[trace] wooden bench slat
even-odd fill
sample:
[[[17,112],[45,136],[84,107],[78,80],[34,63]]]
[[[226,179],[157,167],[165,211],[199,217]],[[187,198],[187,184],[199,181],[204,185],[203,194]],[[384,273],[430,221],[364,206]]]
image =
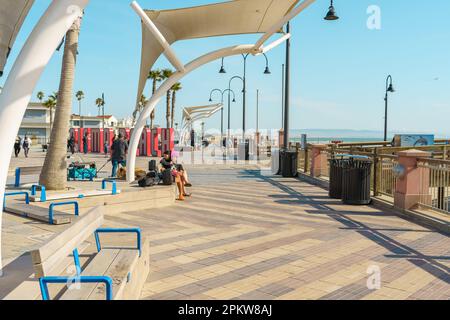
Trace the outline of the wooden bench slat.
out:
[[[122,249],[117,256],[104,275],[108,276],[112,279],[113,283],[113,300],[122,300],[123,294],[127,283],[128,275],[133,269],[134,271],[138,262],[139,256],[139,251],[131,249]],[[88,300],[105,300],[105,289],[104,285],[98,284],[95,289],[90,296]],[[132,274],[130,276],[138,276]]]
[[[119,249],[106,249],[97,254],[82,273],[83,276],[100,276],[106,273],[108,269],[116,258],[121,250]],[[60,300],[88,300],[90,296],[97,286],[94,282],[93,284],[81,284],[79,289],[72,290],[68,290],[61,296]],[[102,299],[105,300],[105,295]]]
[[[91,210],[85,215],[74,223],[66,230],[56,235],[49,240],[40,248],[31,252],[32,259],[36,272],[36,277],[40,277],[50,275],[47,273],[51,272],[52,268],[58,261],[71,254],[74,249],[92,235],[104,222],[103,213],[103,208],[99,207]]]

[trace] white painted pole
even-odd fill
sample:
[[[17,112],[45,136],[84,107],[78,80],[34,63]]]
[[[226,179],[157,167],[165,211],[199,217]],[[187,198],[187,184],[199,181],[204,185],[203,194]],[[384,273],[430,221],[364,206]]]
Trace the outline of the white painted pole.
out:
[[[224,57],[244,54],[253,52],[254,48],[254,45],[239,45],[218,50],[207,54],[192,61],[192,62],[185,66],[185,72],[178,72],[174,74],[161,85],[146,105],[137,122],[130,140],[130,144],[128,152],[127,165],[127,181],[130,183],[135,180],[135,168],[136,156],[140,138],[143,130],[146,124],[147,119],[153,111],[160,100],[173,85],[178,82],[188,74],[206,64]]]
[[[52,2],[30,35],[15,62],[9,74],[2,92],[0,95],[0,136],[2,140],[0,148],[0,232],[2,225],[2,216],[3,200],[12,151],[14,144],[15,138],[18,132],[27,107],[30,101],[32,94],[41,75],[56,49],[67,31],[72,26],[73,22],[81,16],[84,8],[89,2],[89,0],[53,0]],[[0,271],[2,266],[1,243],[1,234],[0,237]]]
[[[164,54],[173,66],[180,72],[184,72],[184,65],[179,59],[174,51],[171,46],[153,22],[148,16],[145,12],[136,1],[131,2],[131,6],[136,13],[140,16],[143,23],[155,37],[164,49]]]
[[[266,53],[271,50],[280,45],[286,41],[291,38],[291,34],[287,34],[282,37],[274,41],[268,45],[262,47],[262,53]]]

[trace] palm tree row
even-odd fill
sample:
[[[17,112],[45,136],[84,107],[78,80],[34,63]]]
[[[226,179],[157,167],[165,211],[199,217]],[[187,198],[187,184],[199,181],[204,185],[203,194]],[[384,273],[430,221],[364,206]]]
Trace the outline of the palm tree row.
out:
[[[48,96],[46,100],[44,102],[45,93],[41,91],[39,91],[36,96],[42,105],[46,107],[50,110],[50,128],[52,128],[53,112],[57,105],[57,98],[58,94],[59,93],[55,92],[53,94]],[[75,96],[79,104],[79,105],[80,127],[81,125],[81,120],[82,114],[81,101],[85,99],[85,93],[81,90],[80,90],[76,92]],[[97,98],[95,101],[96,106],[99,108],[99,115],[100,113],[101,108],[104,104],[103,98]]]
[[[166,120],[167,128],[173,128],[176,108],[176,93],[182,89],[181,83],[177,83],[166,93]],[[149,72],[148,79],[152,79],[152,95],[154,95],[157,89],[157,84],[171,77],[175,73],[169,69],[165,69],[161,70],[157,69]],[[150,127],[154,129],[155,109],[150,116]],[[142,96],[141,98],[141,102],[138,104],[141,105],[142,101]],[[146,103],[145,95],[144,100]]]

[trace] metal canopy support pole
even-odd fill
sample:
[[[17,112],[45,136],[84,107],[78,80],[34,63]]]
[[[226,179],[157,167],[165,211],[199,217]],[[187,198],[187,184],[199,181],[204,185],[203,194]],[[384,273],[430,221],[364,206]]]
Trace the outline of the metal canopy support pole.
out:
[[[245,54],[247,55],[243,55],[244,61],[244,65],[243,84],[243,126],[242,124],[243,131],[242,136],[243,134],[243,143],[245,143],[246,122],[246,95],[247,91],[246,84],[246,65],[249,54]]]
[[[285,83],[285,95],[284,118],[284,149],[288,151],[289,145],[289,124],[290,94],[290,38],[286,42],[286,60]],[[290,33],[290,24],[288,21],[287,26],[287,33]]]

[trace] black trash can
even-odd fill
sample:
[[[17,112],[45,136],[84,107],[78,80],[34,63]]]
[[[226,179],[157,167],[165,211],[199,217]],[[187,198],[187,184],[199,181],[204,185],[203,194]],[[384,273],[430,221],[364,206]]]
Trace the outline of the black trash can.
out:
[[[298,173],[298,167],[297,169],[298,161],[298,155],[296,151],[284,150],[280,152],[280,161],[281,173],[283,177],[297,177]]]
[[[342,199],[343,174],[344,167],[349,161],[349,159],[330,159],[330,168],[329,197],[333,199]]]
[[[342,185],[342,199],[345,204],[354,205],[367,205],[371,203],[371,175],[372,161],[368,159],[360,158],[355,159],[351,158],[348,162],[343,164]]]

